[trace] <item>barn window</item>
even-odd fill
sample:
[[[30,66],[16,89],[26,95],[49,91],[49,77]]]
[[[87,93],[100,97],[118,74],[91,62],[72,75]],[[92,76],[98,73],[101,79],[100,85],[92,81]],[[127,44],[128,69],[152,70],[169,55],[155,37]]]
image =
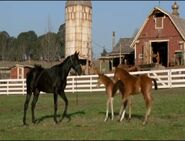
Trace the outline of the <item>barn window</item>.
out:
[[[185,42],[181,41],[180,40],[179,45],[180,50],[184,50],[184,43]]]
[[[138,57],[139,55],[139,59],[143,59],[143,54],[139,54]]]
[[[163,25],[164,13],[156,13],[154,17],[155,21],[155,29],[162,29],[163,27]]]

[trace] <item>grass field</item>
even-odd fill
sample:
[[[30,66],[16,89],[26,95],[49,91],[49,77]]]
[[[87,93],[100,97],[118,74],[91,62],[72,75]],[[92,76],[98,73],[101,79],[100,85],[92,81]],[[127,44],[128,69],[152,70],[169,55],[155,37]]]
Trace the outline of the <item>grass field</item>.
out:
[[[35,125],[31,123],[31,117],[30,104],[27,116],[27,122],[29,126],[22,126],[23,105],[26,96],[20,95],[0,95],[0,140],[58,140],[116,140],[164,140],[185,140],[185,88],[177,88],[173,89],[161,89],[153,91],[153,96],[154,100],[152,112],[147,125],[142,125],[143,117],[146,109],[144,103],[143,97],[139,95],[134,96],[133,100],[132,117],[130,122],[125,118],[122,123],[117,121],[117,116],[120,106],[120,100],[121,96],[117,95],[114,102],[114,111],[116,116],[113,122],[109,118],[107,123],[104,122],[106,97],[103,92],[93,93],[78,93],[78,105],[76,102],[76,95],[69,93],[67,95],[69,102],[69,106],[68,113],[72,120],[65,119],[57,125],[54,124],[53,117],[53,95],[40,95],[35,112],[36,112],[36,117],[39,122]],[[59,98],[58,113],[61,114],[63,110],[63,101]]]

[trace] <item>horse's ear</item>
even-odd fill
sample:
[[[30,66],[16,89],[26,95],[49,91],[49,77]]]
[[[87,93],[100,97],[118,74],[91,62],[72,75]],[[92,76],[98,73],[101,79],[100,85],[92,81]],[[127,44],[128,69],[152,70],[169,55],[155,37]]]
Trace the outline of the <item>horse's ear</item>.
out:
[[[75,51],[75,55],[79,55],[79,52]]]

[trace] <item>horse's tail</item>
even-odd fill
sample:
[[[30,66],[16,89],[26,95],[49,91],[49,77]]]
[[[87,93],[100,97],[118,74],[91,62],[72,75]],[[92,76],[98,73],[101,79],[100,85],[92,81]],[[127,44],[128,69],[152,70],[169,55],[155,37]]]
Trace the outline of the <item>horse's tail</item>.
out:
[[[154,83],[155,90],[159,89],[158,88],[157,81],[156,80],[152,78],[152,80]]]
[[[112,96],[113,98],[116,93],[119,88],[119,90],[122,94],[124,90],[124,83],[120,80],[119,80],[115,83],[114,83],[112,91]]]
[[[33,68],[27,73],[26,78],[27,90],[27,94],[32,92],[34,87],[35,82],[37,78],[43,69],[41,66],[42,65],[35,65],[34,68]]]

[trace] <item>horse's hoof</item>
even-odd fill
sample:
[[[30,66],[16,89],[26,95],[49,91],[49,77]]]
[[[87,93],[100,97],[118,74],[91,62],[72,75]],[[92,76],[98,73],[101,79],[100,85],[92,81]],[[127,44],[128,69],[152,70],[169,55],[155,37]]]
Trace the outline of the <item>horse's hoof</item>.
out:
[[[60,122],[56,121],[54,123],[55,125],[59,125],[57,124]]]
[[[71,117],[69,116],[67,116],[68,120],[69,123],[71,121]]]
[[[122,122],[122,120],[120,119],[116,120],[119,122]]]
[[[58,124],[58,121],[56,120],[53,121],[55,122],[53,123]]]
[[[33,120],[32,123],[35,124],[36,124],[36,120]]]
[[[28,126],[30,124],[24,123],[23,122],[23,126]]]

